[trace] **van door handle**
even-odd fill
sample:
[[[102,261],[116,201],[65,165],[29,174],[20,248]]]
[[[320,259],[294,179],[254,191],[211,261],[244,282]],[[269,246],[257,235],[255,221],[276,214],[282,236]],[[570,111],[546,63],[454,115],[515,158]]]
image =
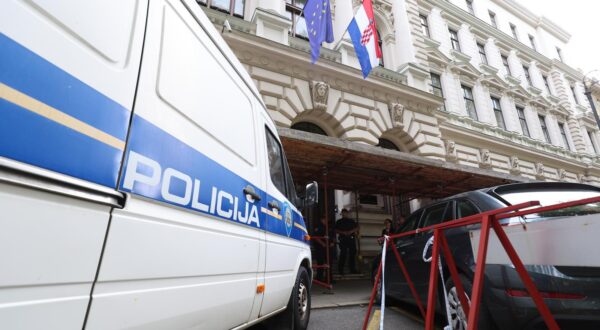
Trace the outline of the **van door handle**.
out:
[[[273,200],[268,203],[268,207],[272,209],[277,209],[279,212],[281,209],[278,202]]]
[[[252,186],[248,185],[243,189],[243,193],[246,195],[250,195],[255,201],[260,201],[261,199],[260,195],[258,194]]]

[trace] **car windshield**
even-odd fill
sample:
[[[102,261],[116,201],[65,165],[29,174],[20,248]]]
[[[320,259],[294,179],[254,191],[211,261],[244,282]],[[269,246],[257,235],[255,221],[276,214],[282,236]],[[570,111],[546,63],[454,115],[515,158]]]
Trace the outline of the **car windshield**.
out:
[[[499,193],[500,196],[512,205],[532,201],[539,201],[542,206],[546,206],[583,199],[600,196],[600,192],[591,190],[571,190],[558,189],[554,190],[523,191]],[[581,205],[529,215],[525,218],[553,217],[564,216],[571,216],[591,214],[596,213],[600,213],[600,203],[588,203],[590,204]]]

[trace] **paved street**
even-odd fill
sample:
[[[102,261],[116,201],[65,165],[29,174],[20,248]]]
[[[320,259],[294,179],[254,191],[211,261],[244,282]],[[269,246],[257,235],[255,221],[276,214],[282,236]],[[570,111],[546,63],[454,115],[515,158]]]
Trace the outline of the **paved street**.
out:
[[[351,307],[344,307],[317,309],[312,311],[308,329],[310,330],[361,329],[365,314],[368,306],[353,306]],[[395,306],[385,309],[385,318],[384,325],[386,329],[405,329],[409,330],[414,329],[423,329],[423,322],[417,321],[416,317]],[[379,329],[377,320],[370,323],[370,329],[373,328]]]

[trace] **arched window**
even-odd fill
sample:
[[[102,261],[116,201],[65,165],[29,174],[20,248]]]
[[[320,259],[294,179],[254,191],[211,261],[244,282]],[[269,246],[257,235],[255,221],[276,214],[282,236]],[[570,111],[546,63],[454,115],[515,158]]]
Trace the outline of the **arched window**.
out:
[[[312,133],[326,136],[328,135],[324,130],[317,125],[312,123],[306,122],[300,122],[291,126],[292,129],[294,129],[298,130]]]
[[[380,67],[384,67],[383,49],[383,43],[380,32],[377,28],[376,33],[377,31],[378,44],[380,49],[382,53],[382,56],[379,61],[379,65]]]
[[[377,146],[381,147],[381,148],[393,150],[400,151],[398,147],[391,141],[387,139],[383,138],[380,138],[378,143]]]

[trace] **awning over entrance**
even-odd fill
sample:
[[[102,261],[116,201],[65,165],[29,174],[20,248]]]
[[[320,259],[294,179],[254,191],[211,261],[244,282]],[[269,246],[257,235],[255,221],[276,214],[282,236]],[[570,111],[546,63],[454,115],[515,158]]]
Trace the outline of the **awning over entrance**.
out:
[[[522,177],[469,166],[452,163],[364,144],[347,141],[292,129],[280,128],[279,131],[291,171],[296,182],[321,181],[324,173],[327,173],[328,188],[350,191],[359,191],[365,194],[402,195],[406,198],[418,198],[423,197],[440,198],[471,190],[507,183],[529,181]]]

